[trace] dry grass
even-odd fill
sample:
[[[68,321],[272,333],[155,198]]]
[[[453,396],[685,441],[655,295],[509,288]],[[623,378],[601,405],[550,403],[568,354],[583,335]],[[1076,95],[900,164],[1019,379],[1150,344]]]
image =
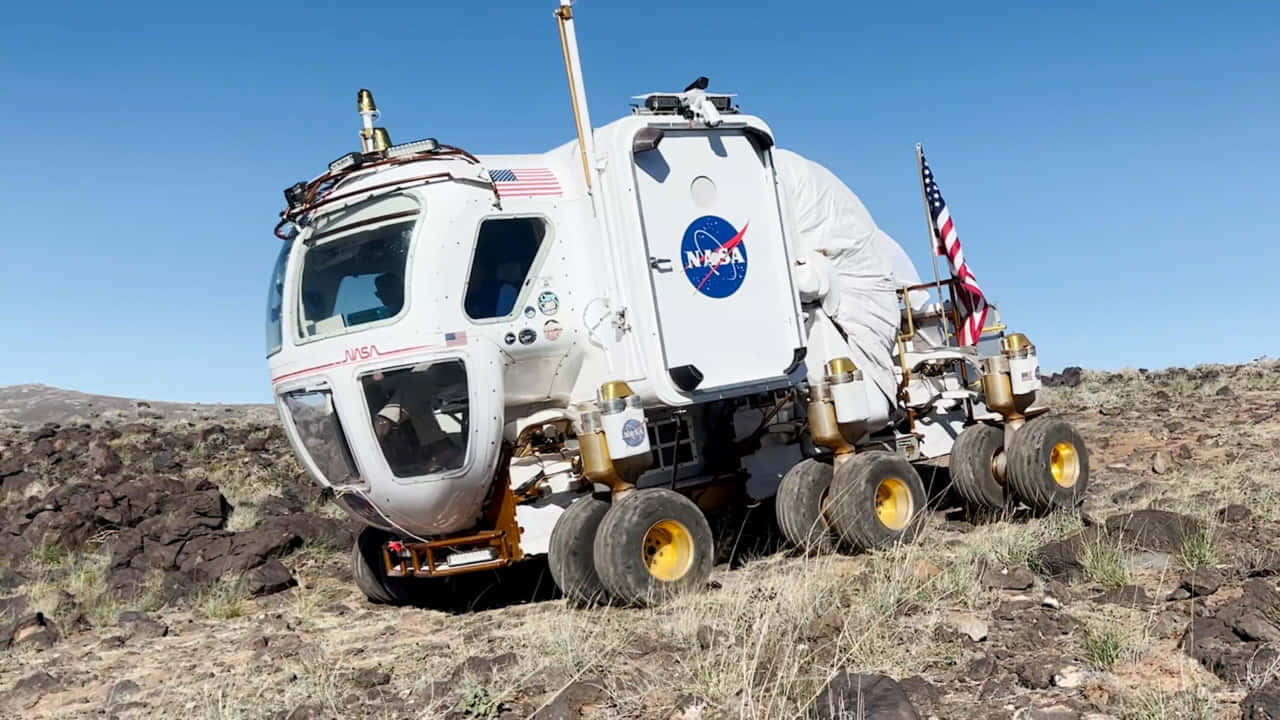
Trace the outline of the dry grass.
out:
[[[262,684],[263,677],[256,678],[259,682],[250,684],[244,676],[231,674],[199,687],[199,695],[194,705],[198,715],[211,720],[246,720],[277,714],[283,716],[300,707],[308,706],[316,710],[319,717],[340,717],[343,697],[350,689],[345,677],[349,671],[344,658],[316,649],[310,649],[284,662],[280,670],[292,682],[281,682],[271,674],[266,677],[274,683]],[[193,705],[185,695],[175,701]]]
[[[192,609],[197,616],[211,619],[226,620],[237,618],[245,614],[248,608],[247,599],[241,575],[229,575],[218,579],[203,588],[192,601]]]
[[[1084,658],[1091,667],[1098,670],[1113,670],[1122,660],[1132,656],[1133,650],[1130,639],[1125,630],[1113,623],[1086,626],[1081,639],[1081,645]]]
[[[251,529],[257,526],[260,520],[260,514],[257,506],[243,503],[233,505],[234,509],[227,520],[225,527],[228,531],[237,532]]]
[[[1216,528],[1202,526],[1199,530],[1184,537],[1176,555],[1177,562],[1183,569],[1194,570],[1213,567],[1219,562],[1220,556],[1217,543],[1217,532]]]
[[[1106,588],[1119,588],[1128,584],[1130,579],[1125,551],[1115,541],[1101,537],[1085,544],[1080,558],[1085,578]]]
[[[106,627],[114,624],[120,612],[127,610],[155,611],[163,605],[160,573],[153,573],[135,597],[122,597],[109,589],[110,554],[100,548],[105,536],[91,540],[84,548],[69,552],[58,543],[43,543],[33,550],[29,562],[35,578],[22,586],[22,591],[32,609],[44,613],[59,623],[65,623],[78,615],[92,627]]]
[[[923,641],[955,608],[971,606],[980,594],[977,576],[982,564],[976,556],[961,556],[927,536],[917,543],[856,557],[830,556],[811,558],[770,557],[754,561],[740,570],[719,575],[723,586],[717,590],[688,595],[647,611],[600,608],[584,612],[543,614],[501,640],[527,661],[516,675],[531,678],[556,668],[572,668],[585,675],[612,669],[611,676],[630,679],[609,689],[620,716],[643,706],[647,694],[671,687],[690,692],[734,716],[748,718],[791,718],[805,708],[832,673],[842,669],[882,672],[901,677],[919,672],[929,663],[947,659],[948,649]],[[618,673],[617,657],[640,656],[634,667]]]
[[[256,506],[268,497],[279,494],[282,488],[290,486],[302,470],[300,466],[292,456],[281,458],[268,467],[262,467],[249,460],[248,456],[233,456],[229,458],[220,458],[188,470],[187,475],[203,477],[214,483],[233,506],[250,505]]]
[[[1119,714],[1120,720],[1218,720],[1221,716],[1221,710],[1216,702],[1202,689],[1191,691],[1182,691],[1174,693],[1150,691],[1122,699]]]

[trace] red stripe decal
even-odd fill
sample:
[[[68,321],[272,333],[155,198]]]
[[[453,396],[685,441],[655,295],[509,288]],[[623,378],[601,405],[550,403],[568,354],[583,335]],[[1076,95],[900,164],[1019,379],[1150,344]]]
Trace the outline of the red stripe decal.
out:
[[[379,350],[374,346],[370,345],[371,355],[364,357],[348,355],[344,359],[288,373],[272,378],[271,382],[275,384],[281,381],[310,373],[341,366],[358,361],[391,356],[429,349],[446,347],[441,344],[414,346],[384,352]]]

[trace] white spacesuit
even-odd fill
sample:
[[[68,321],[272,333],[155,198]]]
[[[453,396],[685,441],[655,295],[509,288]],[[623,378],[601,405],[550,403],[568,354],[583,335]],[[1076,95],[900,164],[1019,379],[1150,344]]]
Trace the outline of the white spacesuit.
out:
[[[919,284],[919,277],[905,252],[891,237],[878,228],[860,199],[828,169],[791,151],[776,148],[773,156],[790,236],[792,255],[798,264],[796,279],[802,300],[820,302],[827,315],[835,320],[848,337],[852,360],[890,401],[898,395],[892,357],[900,322],[900,311],[895,291],[901,286]],[[912,293],[912,306],[922,303],[928,294]]]

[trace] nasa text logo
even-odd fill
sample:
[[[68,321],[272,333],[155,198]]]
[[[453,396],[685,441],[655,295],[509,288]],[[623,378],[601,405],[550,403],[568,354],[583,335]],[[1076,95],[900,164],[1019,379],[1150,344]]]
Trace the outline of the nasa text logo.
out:
[[[725,219],[712,215],[696,218],[687,228],[684,234],[681,249],[681,260],[687,278],[696,290],[706,296],[713,298],[724,298],[730,296],[742,286],[747,271],[748,259],[744,238],[750,222],[738,230]]]
[[[645,431],[641,421],[634,419],[630,419],[625,422],[622,429],[622,436],[625,443],[631,447],[638,447],[645,441]]]

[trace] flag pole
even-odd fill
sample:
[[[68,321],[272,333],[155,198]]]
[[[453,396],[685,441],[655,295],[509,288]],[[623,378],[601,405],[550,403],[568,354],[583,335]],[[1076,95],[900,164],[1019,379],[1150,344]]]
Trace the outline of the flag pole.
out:
[[[922,145],[918,142],[915,146],[917,161],[917,173],[920,183],[924,210],[931,243],[930,248],[930,255],[932,260],[938,304],[943,305],[939,266],[937,261],[939,240],[937,236],[937,230],[934,226],[928,198],[925,189],[925,184],[923,170],[923,162]],[[945,318],[945,313],[939,314]]]

